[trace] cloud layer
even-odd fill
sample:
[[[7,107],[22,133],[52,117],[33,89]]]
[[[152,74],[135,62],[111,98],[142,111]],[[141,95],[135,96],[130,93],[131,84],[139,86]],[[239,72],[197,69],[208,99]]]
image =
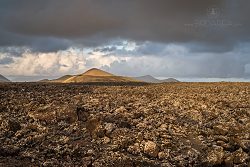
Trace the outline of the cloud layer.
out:
[[[159,43],[146,42],[139,45],[133,42],[125,42],[122,44],[118,43],[117,45],[106,46],[85,50],[87,49],[71,48],[63,51],[53,52],[33,52],[28,50],[21,55],[16,57],[14,57],[9,54],[0,54],[0,63],[11,58],[13,60],[0,66],[0,71],[1,71],[8,75],[35,76],[58,76],[68,74],[79,74],[90,68],[95,67],[103,69],[118,75],[136,76],[149,74],[158,77],[178,77],[225,78],[246,78],[250,77],[250,56],[249,58],[250,45],[239,46],[232,51],[223,53],[193,52],[186,46],[174,44],[169,44],[167,45]]]
[[[211,0],[207,1],[195,0],[184,1],[180,0],[111,0],[107,1],[95,0],[45,0],[41,1],[27,0],[9,0],[0,2],[0,73],[7,75],[32,76],[45,75],[52,76],[80,73],[88,68],[99,67],[121,75],[142,75],[149,74],[162,77],[250,77],[250,60],[249,56],[250,28],[249,12],[250,0]]]
[[[54,0],[56,1],[45,0],[41,2],[37,2],[30,0],[24,0],[21,4],[18,0],[0,1],[0,26],[0,45],[26,45],[31,46],[36,49],[40,49],[46,51],[56,50],[61,48],[64,49],[74,43],[80,45],[98,45],[114,38],[120,38],[138,41],[175,42],[186,42],[195,41],[213,48],[218,44],[222,45],[225,50],[230,49],[236,42],[241,41],[249,40],[250,21],[247,17],[250,13],[248,9],[250,2],[246,0],[211,0],[207,1],[193,0],[184,1],[182,0],[158,0],[157,2],[150,0],[112,0],[108,1],[90,0]],[[218,9],[212,20],[208,16],[210,8]],[[215,21],[218,26],[214,27]]]

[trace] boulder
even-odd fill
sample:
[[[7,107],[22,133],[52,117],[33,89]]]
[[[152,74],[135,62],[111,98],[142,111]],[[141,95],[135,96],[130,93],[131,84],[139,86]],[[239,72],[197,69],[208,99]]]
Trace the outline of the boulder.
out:
[[[152,157],[157,157],[159,152],[159,149],[156,143],[152,141],[147,141],[145,144],[144,149],[144,153]]]

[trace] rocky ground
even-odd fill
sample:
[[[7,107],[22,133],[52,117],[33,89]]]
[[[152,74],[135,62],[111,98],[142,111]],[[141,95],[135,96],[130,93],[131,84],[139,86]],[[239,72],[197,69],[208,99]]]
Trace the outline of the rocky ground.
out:
[[[120,167],[124,166],[128,167],[133,166],[143,167],[150,166],[168,167],[175,166],[227,166],[250,167],[250,83],[178,83],[132,86],[92,86],[69,84],[56,84],[12,83],[10,84],[0,84],[0,166],[75,166],[96,167],[109,166]]]

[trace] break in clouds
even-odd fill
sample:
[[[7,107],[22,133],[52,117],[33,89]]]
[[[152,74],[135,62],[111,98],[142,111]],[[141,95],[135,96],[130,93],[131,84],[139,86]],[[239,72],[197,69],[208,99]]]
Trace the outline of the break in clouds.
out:
[[[49,0],[40,1],[26,0],[21,1],[16,0],[0,1],[0,73],[4,75],[33,76],[58,76],[64,74],[70,74],[81,73],[85,70],[92,67],[98,67],[120,75],[129,75],[133,76],[150,74],[159,77],[199,77],[248,78],[250,74],[250,57],[249,52],[250,22],[248,17],[250,13],[248,9],[250,2],[246,0],[211,0],[207,1],[193,0],[159,0],[155,1],[149,0],[111,0],[107,1],[93,0],[57,0],[53,1]]]

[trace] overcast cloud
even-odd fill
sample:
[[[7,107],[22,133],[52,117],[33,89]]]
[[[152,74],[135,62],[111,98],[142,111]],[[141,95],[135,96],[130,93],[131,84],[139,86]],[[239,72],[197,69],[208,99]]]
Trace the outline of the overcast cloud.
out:
[[[0,4],[0,73],[4,75],[35,76],[57,76],[63,74],[69,74],[81,73],[85,70],[92,67],[98,67],[120,75],[130,75],[134,76],[150,74],[161,77],[205,77],[246,78],[250,77],[250,51],[249,47],[250,29],[249,11],[250,1],[246,0],[211,0],[207,1],[193,0],[159,0],[155,1],[149,0],[110,0],[106,1],[94,0],[45,0],[41,1],[27,0],[2,0]]]

